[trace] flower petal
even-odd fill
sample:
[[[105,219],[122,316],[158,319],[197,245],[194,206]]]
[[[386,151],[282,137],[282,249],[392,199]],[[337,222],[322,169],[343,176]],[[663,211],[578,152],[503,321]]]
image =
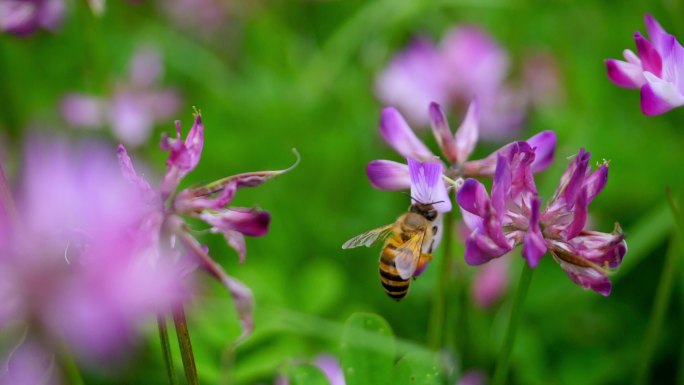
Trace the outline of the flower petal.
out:
[[[378,189],[385,190],[402,190],[410,188],[411,184],[411,180],[409,172],[409,167],[405,164],[387,160],[374,160],[369,163],[366,168],[367,175],[372,186]]]
[[[160,188],[162,193],[169,194],[173,192],[182,178],[196,167],[200,159],[203,147],[204,139],[204,127],[202,122],[201,115],[197,112],[193,125],[184,141],[181,138],[181,128],[180,121],[176,121],[176,138],[171,139],[166,135],[162,140],[161,145],[162,149],[170,152],[167,162],[167,170]]]
[[[432,160],[434,156],[428,148],[417,137],[406,122],[400,113],[395,108],[389,107],[382,110],[380,123],[379,127],[381,135],[388,144],[404,157],[416,159],[422,161]]]
[[[103,102],[98,98],[90,95],[73,93],[65,96],[60,103],[60,113],[67,123],[76,127],[95,128],[104,126],[105,107]]]
[[[472,285],[472,294],[474,302],[479,308],[489,308],[502,297],[508,287],[509,279],[510,258],[497,258],[492,260],[484,266],[476,270]]]
[[[667,82],[657,78],[646,71],[645,76],[648,82],[641,89],[641,107],[642,111],[645,115],[650,116],[662,114],[676,107],[684,105],[684,97],[679,91],[674,83]]]
[[[441,150],[447,161],[451,164],[455,164],[459,160],[461,161],[466,160],[458,157],[458,153],[456,143],[443,110],[439,104],[432,102],[429,108],[429,112],[432,130],[435,138]]]
[[[554,159],[557,137],[554,131],[546,130],[534,135],[525,141],[534,149],[535,157],[531,165],[532,172],[536,173],[542,171],[550,166]]]
[[[606,59],[605,63],[608,77],[610,81],[619,86],[627,88],[639,88],[646,82],[643,76],[643,71],[642,66],[614,59]]]
[[[145,179],[138,176],[133,166],[129,155],[128,154],[126,149],[123,144],[119,144],[117,151],[117,155],[119,160],[119,163],[123,176],[141,192],[145,194],[153,193],[152,189],[148,182]]]
[[[480,217],[484,217],[486,210],[486,205],[490,202],[485,186],[475,179],[470,178],[465,181],[463,185],[456,194],[456,200],[461,209],[468,212],[476,215]],[[470,225],[469,228],[473,229]]]
[[[530,267],[535,268],[541,258],[547,252],[547,247],[539,225],[540,223],[540,211],[541,201],[538,197],[531,200],[529,227],[524,237],[522,250],[522,254],[527,261]]]
[[[661,76],[663,63],[660,55],[656,49],[652,46],[650,42],[643,37],[640,32],[635,32],[635,40],[637,48],[637,52],[642,64],[643,71],[648,71],[659,77]]]
[[[666,43],[666,38],[671,35],[668,34],[655,19],[651,14],[646,14],[644,17],[647,30],[649,38],[653,43],[653,45],[658,52],[662,53],[665,51],[667,42]]]
[[[594,199],[603,189],[607,183],[608,177],[608,163],[606,162],[603,164],[589,176],[585,180],[584,187],[587,191],[587,200],[590,204]]]
[[[236,231],[248,236],[257,237],[265,235],[268,231],[270,220],[270,216],[268,212],[244,208],[239,208],[231,207],[231,208],[217,212],[206,211],[200,214],[200,218],[212,226],[218,231],[222,232],[227,230]]]
[[[411,197],[420,203],[427,204],[432,203],[437,211],[442,212],[446,212],[451,210],[452,206],[446,187],[442,179],[442,174],[443,166],[441,162],[420,162],[408,157],[408,163],[411,182]]]
[[[479,133],[478,122],[478,104],[476,101],[472,101],[469,106],[463,121],[457,130],[455,136],[456,153],[458,161],[462,163],[468,159],[474,149],[477,142]]]

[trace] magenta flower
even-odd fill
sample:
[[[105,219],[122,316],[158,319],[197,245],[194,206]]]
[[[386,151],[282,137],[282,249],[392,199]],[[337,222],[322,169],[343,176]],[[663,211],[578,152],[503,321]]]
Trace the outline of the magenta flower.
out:
[[[494,39],[476,26],[462,26],[453,29],[449,32],[439,48],[426,39],[420,38],[411,43],[406,50],[397,54],[383,72],[378,75],[376,83],[376,94],[383,103],[397,106],[406,113],[411,122],[420,126],[426,126],[431,119],[423,107],[433,101],[456,111],[466,111],[468,101],[476,99],[480,102],[476,117],[479,122],[480,130],[483,139],[494,140],[511,137],[523,123],[526,115],[526,99],[522,93],[514,90],[505,83],[509,65],[507,54]]]
[[[496,154],[510,147],[510,143],[483,159],[471,161],[467,160],[474,149],[479,137],[477,114],[478,103],[473,102],[469,107],[465,117],[454,135],[440,106],[433,102],[429,108],[433,134],[449,167],[444,170],[444,174],[449,178],[492,176],[496,165]],[[420,139],[416,136],[402,116],[395,108],[383,108],[380,123],[380,133],[384,140],[403,157],[425,162],[431,162],[437,158]],[[384,190],[396,190],[407,189],[412,185],[408,165],[388,160],[374,160],[367,165],[367,174],[372,186]],[[544,131],[528,139],[527,143],[535,149],[537,156],[532,166],[534,173],[549,167],[553,159],[556,137],[552,131]]]
[[[618,86],[629,88],[640,88],[641,96],[641,110],[646,115],[657,115],[662,114],[676,107],[684,105],[684,68],[682,62],[684,55],[684,49],[673,35],[668,34],[650,14],[645,14],[646,27],[651,41],[647,40],[639,31],[635,32],[635,40],[637,48],[637,54],[628,49],[624,50],[623,54],[626,61],[611,59],[605,60],[609,79]]]
[[[618,224],[612,233],[601,233],[585,229],[588,206],[607,183],[608,165],[604,163],[592,173],[589,163],[589,155],[582,148],[562,176],[560,185],[545,209],[540,211],[541,201],[538,196],[532,173],[532,165],[535,160],[535,153],[528,143],[518,142],[499,154],[490,199],[483,184],[473,179],[468,179],[456,196],[466,224],[472,231],[466,243],[465,259],[468,264],[479,265],[501,256],[513,249],[517,245],[522,244],[522,254],[531,267],[536,267],[541,257],[548,251],[576,284],[606,296],[610,294],[611,284],[607,277],[608,269],[618,267],[627,249],[623,234]]]
[[[110,127],[115,137],[122,142],[130,146],[140,146],[148,140],[154,125],[165,121],[176,113],[180,105],[180,96],[176,90],[165,88],[161,88],[157,86],[163,74],[163,67],[160,54],[151,48],[140,48],[134,54],[129,64],[128,79],[116,82],[113,94],[103,97],[79,93],[72,93],[65,95],[61,102],[60,109],[61,114],[68,124],[78,128],[98,128],[106,126]]]
[[[178,268],[167,261],[155,259],[149,252],[153,234],[140,225],[139,209],[143,206],[138,194],[121,178],[114,156],[107,156],[108,149],[92,144],[74,148],[61,140],[34,139],[27,146],[20,185],[16,190],[16,210],[11,210],[8,202],[2,202],[5,208],[0,219],[0,326],[19,321],[29,324],[29,334],[42,344],[42,349],[54,352],[64,342],[78,356],[88,360],[109,358],[127,346],[142,322],[177,305],[188,296],[187,287]]]
[[[257,186],[291,169],[276,171],[250,172],[227,177],[200,187],[190,187],[177,191],[180,181],[198,165],[201,156],[204,140],[204,127],[200,114],[197,113],[192,127],[186,137],[182,139],[180,121],[176,122],[177,137],[172,139],[164,136],[161,143],[162,149],[169,151],[166,172],[158,190],[154,190],[146,180],[138,176],[123,145],[119,145],[119,159],[124,176],[134,185],[147,203],[148,222],[155,227],[161,244],[161,250],[170,250],[174,253],[190,254],[201,267],[218,279],[228,288],[234,300],[243,328],[242,338],[250,333],[253,327],[252,314],[253,301],[251,290],[242,283],[228,275],[208,254],[208,249],[197,241],[184,221],[184,217],[196,218],[208,224],[211,232],[223,234],[228,244],[238,252],[240,262],[244,262],[246,251],[244,236],[261,236],[267,233],[271,216],[266,212],[255,208],[240,208],[228,206],[239,188]],[[184,249],[179,251],[174,245],[176,238]]]
[[[43,29],[54,31],[60,26],[65,12],[65,5],[63,0],[0,0],[0,30],[18,36],[26,36],[35,32],[39,29]]]

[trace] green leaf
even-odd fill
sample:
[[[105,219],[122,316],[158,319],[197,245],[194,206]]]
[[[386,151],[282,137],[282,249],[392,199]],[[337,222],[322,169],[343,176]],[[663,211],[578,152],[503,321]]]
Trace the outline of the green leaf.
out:
[[[349,318],[342,333],[340,352],[341,363],[347,385],[377,385],[386,384],[392,375],[396,348],[392,332],[388,323],[378,315],[365,313],[356,313]]]
[[[397,363],[392,378],[391,384],[402,385],[402,384],[413,385],[437,385],[442,384],[442,376],[440,372],[440,365],[437,357],[432,354],[428,354],[421,352],[411,352],[402,357]]]
[[[293,385],[330,385],[326,377],[320,369],[312,365],[308,364],[294,366],[290,371],[290,375],[289,376],[291,380]]]

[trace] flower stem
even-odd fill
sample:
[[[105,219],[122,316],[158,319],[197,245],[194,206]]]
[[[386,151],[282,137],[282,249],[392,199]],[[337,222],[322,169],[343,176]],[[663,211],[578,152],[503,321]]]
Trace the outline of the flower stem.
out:
[[[438,281],[433,293],[433,300],[428,329],[428,345],[431,349],[436,351],[440,349],[444,341],[443,335],[445,315],[446,313],[445,309],[447,300],[447,293],[449,285],[449,279],[452,272],[453,262],[451,252],[452,231],[453,217],[453,211],[445,213],[443,233],[442,257],[438,273]]]
[[[162,315],[158,315],[157,320],[158,328],[161,342],[165,365],[169,382],[170,385],[177,385],[176,375],[171,351],[165,317]]]
[[[199,384],[196,366],[193,353],[186,319],[184,310],[182,306],[179,306],[173,313],[173,317],[181,354],[184,369],[188,385],[197,385]]]
[[[680,259],[679,250],[684,250],[684,244],[679,244],[683,241],[682,232],[681,208],[677,208],[671,193],[668,188],[667,197],[673,217],[674,221],[673,235],[669,245],[656,294],[655,301],[651,313],[643,345],[642,354],[642,358],[640,359],[635,383],[640,385],[648,383],[649,370],[651,361],[657,345],[663,322],[671,296],[674,285],[676,275],[679,270]]]
[[[78,367],[76,364],[72,354],[66,347],[62,347],[59,352],[57,361],[62,370],[62,373],[69,384],[74,385],[83,385],[85,384]]]
[[[522,271],[517,290],[514,297],[509,322],[504,341],[495,372],[493,383],[495,385],[499,385],[507,383],[507,377],[511,353],[514,345],[518,324],[521,316],[521,312],[531,281],[533,270],[525,261]]]

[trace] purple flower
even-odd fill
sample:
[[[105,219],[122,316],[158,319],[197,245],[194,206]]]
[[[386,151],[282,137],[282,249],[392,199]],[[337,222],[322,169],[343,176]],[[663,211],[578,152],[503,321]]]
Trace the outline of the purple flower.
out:
[[[314,361],[314,365],[321,369],[329,381],[330,385],[345,385],[346,383],[343,371],[338,360],[334,357],[329,355],[318,355]]]
[[[510,137],[514,134],[524,121],[527,102],[525,96],[504,83],[508,72],[508,56],[495,40],[476,26],[462,26],[453,29],[448,33],[439,48],[423,37],[414,40],[405,51],[398,53],[383,72],[378,75],[376,83],[376,93],[383,103],[397,106],[404,111],[412,122],[420,126],[425,126],[430,121],[430,117],[423,108],[429,103],[434,101],[444,106],[463,112],[471,100],[477,99],[480,104],[475,117],[479,121],[480,133],[484,139],[500,139]]]
[[[40,29],[46,29],[52,31],[56,30],[61,23],[65,12],[65,5],[63,0],[0,0],[0,30],[19,36],[26,36],[31,34]]]
[[[607,183],[608,164],[604,163],[592,172],[589,163],[590,154],[581,149],[562,176],[558,189],[543,211],[532,176],[535,153],[527,142],[518,142],[499,154],[490,198],[483,184],[473,179],[467,179],[457,195],[457,201],[461,208],[464,220],[471,232],[466,243],[465,260],[472,265],[478,265],[501,256],[521,243],[523,256],[531,267],[536,267],[541,257],[549,252],[574,282],[585,288],[589,288],[605,296],[609,295],[611,286],[607,276],[608,268],[617,268],[627,250],[623,234],[618,224],[611,234],[585,230],[588,206]]]
[[[198,219],[209,225],[211,232],[223,234],[228,244],[239,253],[240,262],[244,262],[246,251],[244,236],[261,236],[267,233],[271,217],[267,212],[257,209],[228,207],[238,189],[245,187],[254,187],[290,170],[251,172],[227,177],[200,187],[190,187],[177,191],[180,181],[198,165],[201,156],[204,140],[204,127],[201,116],[197,113],[192,127],[186,137],[182,139],[180,122],[176,122],[176,138],[163,137],[161,144],[162,149],[168,151],[167,168],[158,191],[154,190],[147,181],[137,174],[124,146],[119,145],[119,160],[124,175],[131,185],[136,187],[140,194],[147,203],[147,210],[151,225],[156,227],[162,250],[176,250],[175,253],[186,253],[191,255],[199,265],[223,283],[232,295],[243,326],[243,337],[250,333],[253,327],[252,314],[253,301],[250,289],[237,280],[229,276],[208,254],[208,249],[197,241],[184,221],[184,216]],[[177,238],[184,249],[179,251],[173,246]]]
[[[17,320],[30,324],[29,335],[36,329],[43,332],[35,335],[46,351],[56,351],[63,342],[80,357],[88,360],[108,358],[120,352],[130,341],[140,323],[179,304],[188,294],[178,267],[164,260],[154,258],[150,252],[154,234],[141,225],[140,208],[145,207],[137,192],[122,179],[113,154],[107,157],[108,149],[92,143],[81,147],[70,146],[64,141],[33,138],[26,149],[19,186],[16,190],[16,212],[4,209],[0,229],[0,327]]]
[[[509,148],[510,144],[505,146],[483,159],[471,161],[468,160],[478,140],[479,134],[477,116],[478,103],[472,102],[463,121],[454,135],[440,106],[435,103],[430,104],[429,110],[433,133],[445,159],[450,167],[443,170],[446,177],[453,179],[470,176],[493,176],[496,163],[496,154]],[[432,162],[437,158],[420,139],[416,136],[402,116],[395,108],[383,108],[379,127],[382,138],[403,157],[424,162]],[[384,190],[394,190],[407,189],[412,185],[408,166],[388,160],[374,160],[368,164],[366,171],[372,186]],[[535,173],[548,167],[553,160],[556,140],[556,135],[551,131],[544,131],[530,138],[527,142],[535,151],[537,156],[531,167]]]
[[[623,54],[626,61],[611,59],[605,61],[609,79],[619,86],[629,88],[640,88],[641,96],[641,110],[646,115],[657,115],[662,114],[676,107],[684,105],[684,49],[673,35],[668,34],[650,14],[645,14],[646,29],[651,40],[647,40],[639,31],[635,32],[635,40],[637,48],[637,54],[628,49],[624,50]]]
[[[109,96],[103,97],[79,93],[72,93],[65,95],[61,102],[60,109],[61,115],[70,125],[80,128],[97,128],[105,126],[109,126],[117,139],[130,146],[140,146],[148,140],[154,125],[167,119],[175,114],[180,105],[180,98],[177,91],[171,89],[157,88],[156,85],[162,77],[163,69],[161,58],[158,52],[150,48],[140,48],[135,52],[129,64],[128,79],[116,82],[114,92]]]
[[[464,373],[459,379],[456,385],[485,385],[487,381],[487,377],[482,371],[478,370],[469,370]]]

